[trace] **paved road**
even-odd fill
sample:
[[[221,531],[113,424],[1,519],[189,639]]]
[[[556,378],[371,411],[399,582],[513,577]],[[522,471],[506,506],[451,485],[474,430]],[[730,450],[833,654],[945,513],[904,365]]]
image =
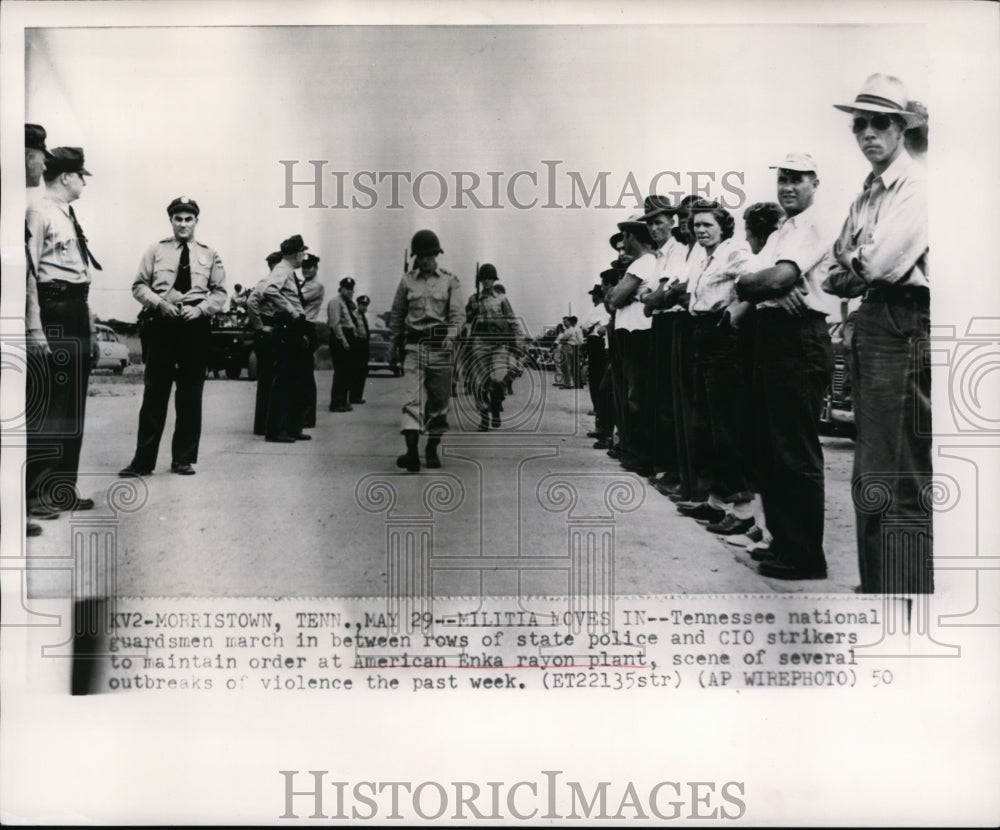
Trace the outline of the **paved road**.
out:
[[[97,509],[44,523],[44,536],[28,541],[30,557],[66,557],[73,539],[114,552],[97,551],[97,559],[116,557],[115,589],[120,596],[382,596],[390,572],[417,590],[431,590],[440,595],[561,594],[590,579],[622,596],[653,593],[848,592],[857,583],[849,484],[852,443],[841,439],[825,439],[828,500],[827,523],[828,580],[789,584],[760,577],[746,553],[677,514],[674,505],[637,476],[625,472],[584,436],[592,425],[585,393],[553,388],[550,375],[529,374],[519,380],[506,404],[504,430],[482,434],[464,396],[458,397],[452,431],[442,444],[444,469],[412,475],[399,471],[393,463],[402,446],[397,421],[405,380],[380,375],[369,380],[366,404],[349,413],[329,413],[321,406],[312,442],[268,444],[251,433],[254,383],[211,379],[205,384],[203,440],[195,477],[169,474],[169,438],[164,439],[157,472],[134,488],[114,475],[132,456],[142,386],[133,378],[93,378],[82,461],[82,492],[97,499]],[[30,583],[32,595],[69,595],[69,571],[33,573]],[[77,592],[102,591],[100,567]],[[316,372],[321,402],[329,394],[330,372]]]

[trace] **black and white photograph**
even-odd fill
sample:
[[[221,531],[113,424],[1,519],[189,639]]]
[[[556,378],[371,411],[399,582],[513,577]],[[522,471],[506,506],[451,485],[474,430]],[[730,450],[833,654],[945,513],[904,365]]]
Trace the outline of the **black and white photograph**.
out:
[[[2,13],[3,625],[7,738],[0,747],[5,822],[280,823],[295,820],[570,824],[601,819],[762,824],[994,824],[997,818],[996,664],[1000,291],[984,253],[997,226],[998,46],[995,9],[974,3],[855,5],[690,3],[605,7],[589,3],[7,3]],[[49,803],[35,799],[90,752],[87,775]]]

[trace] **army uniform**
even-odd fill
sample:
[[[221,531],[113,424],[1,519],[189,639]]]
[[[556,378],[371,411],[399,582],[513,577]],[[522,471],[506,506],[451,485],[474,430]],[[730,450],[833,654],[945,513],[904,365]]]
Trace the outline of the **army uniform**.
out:
[[[354,378],[357,323],[355,317],[355,303],[339,291],[337,295],[332,298],[327,307],[328,323],[330,327],[330,351],[333,364],[333,377],[331,389],[330,411],[335,412],[351,411],[350,399],[351,391],[355,384]],[[347,277],[340,281],[340,289],[353,291],[355,283],[352,278]]]
[[[419,456],[415,450],[420,432],[428,435],[428,467],[440,466],[435,452],[441,435],[449,429],[448,419],[453,363],[454,340],[464,320],[464,306],[459,278],[434,263],[433,268],[421,270],[419,260],[442,253],[436,235],[429,231],[419,231],[413,238],[412,250],[419,264],[403,275],[395,294],[390,319],[390,328],[394,342],[401,344],[405,350],[404,369],[408,390],[402,410],[401,431],[407,441],[407,454],[397,459],[397,464],[411,471],[419,470]]]
[[[509,368],[508,347],[511,339],[516,333],[516,325],[512,309],[506,297],[492,287],[497,277],[496,269],[489,263],[482,265],[477,276],[477,284],[488,283],[469,299],[466,309],[466,321],[469,326],[470,342],[465,363],[471,378],[471,385],[481,417],[480,430],[501,426],[500,414],[506,391],[506,380]]]

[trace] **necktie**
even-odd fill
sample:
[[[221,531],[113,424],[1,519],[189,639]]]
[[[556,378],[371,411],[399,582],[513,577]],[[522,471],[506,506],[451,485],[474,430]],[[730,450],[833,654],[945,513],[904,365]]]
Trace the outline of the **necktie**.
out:
[[[69,206],[69,214],[74,227],[82,259],[86,265],[92,264],[96,270],[103,270],[102,267],[90,251],[87,244],[87,240],[73,210],[72,206]]]
[[[187,242],[182,242],[180,258],[175,281],[173,286],[174,290],[182,294],[186,294],[191,289],[190,256],[189,248]]]
[[[297,291],[298,296],[304,311],[306,303],[302,289],[302,285],[297,278],[293,276],[295,283]]]

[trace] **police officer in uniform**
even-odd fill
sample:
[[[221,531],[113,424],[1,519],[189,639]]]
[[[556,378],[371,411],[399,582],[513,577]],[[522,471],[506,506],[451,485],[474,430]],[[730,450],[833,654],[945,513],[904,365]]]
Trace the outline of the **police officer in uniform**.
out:
[[[303,380],[303,407],[302,424],[303,428],[313,428],[316,424],[317,391],[314,370],[314,356],[319,343],[316,327],[316,323],[325,293],[325,287],[317,280],[319,257],[313,254],[307,254],[303,261],[301,269],[302,278],[299,282],[300,291],[304,304],[304,311],[306,319],[305,326],[307,345],[303,352],[302,376]]]
[[[263,436],[266,432],[267,412],[271,387],[274,377],[274,317],[265,317],[262,312],[263,290],[268,280],[266,276],[248,293],[246,305],[249,321],[255,333],[254,350],[258,368],[253,431],[254,435]],[[265,259],[269,273],[283,257],[278,250],[268,255]]]
[[[397,466],[414,473],[420,470],[419,437],[421,432],[428,434],[425,455],[428,468],[441,467],[437,450],[442,434],[449,429],[447,418],[450,402],[454,342],[464,318],[464,305],[459,278],[437,265],[437,256],[443,252],[436,234],[428,229],[416,232],[411,242],[411,250],[416,265],[404,275],[399,284],[393,301],[389,326],[394,341],[405,347],[404,370],[410,388],[403,406],[401,431],[406,443],[406,452],[397,458]]]
[[[370,329],[367,317],[367,311],[370,305],[370,298],[366,295],[360,295],[356,301],[355,319],[356,325],[354,355],[353,384],[350,394],[350,399],[353,404],[365,404],[364,391],[368,374],[368,365],[370,353]]]
[[[330,329],[330,350],[333,363],[333,376],[329,411],[334,412],[347,412],[353,409],[350,403],[350,394],[354,384],[356,323],[353,296],[355,281],[350,276],[340,280],[338,294],[328,304],[327,312]]]
[[[91,281],[90,268],[100,269],[71,205],[83,193],[89,173],[84,166],[84,153],[79,147],[59,147],[51,151],[44,168],[45,195],[30,205],[26,213],[27,256],[36,273],[37,304],[34,308],[29,294],[26,325],[33,366],[27,378],[26,400],[44,401],[44,405],[28,414],[26,485],[29,515],[36,518],[56,518],[59,509],[86,510],[94,507],[93,499],[80,497],[76,489],[90,369],[91,320],[87,301]]]
[[[297,440],[310,440],[311,436],[302,432],[303,352],[308,349],[309,343],[306,328],[305,304],[295,272],[302,265],[308,249],[301,236],[297,234],[283,241],[280,246],[281,258],[273,268],[262,289],[260,309],[262,319],[272,319],[274,327],[273,341],[275,350],[274,377],[270,390],[265,438],[266,442],[291,443]]]
[[[157,315],[148,322],[144,396],[140,411],[136,451],[130,464],[118,473],[122,478],[150,475],[154,469],[172,387],[176,384],[175,398],[176,420],[172,443],[171,472],[182,475],[194,475],[193,464],[197,463],[201,431],[202,401],[212,317],[223,309],[228,298],[222,261],[214,249],[195,240],[195,229],[201,212],[196,200],[183,196],[172,200],[167,209],[174,235],[154,244],[145,252],[132,286],[133,297]]]

